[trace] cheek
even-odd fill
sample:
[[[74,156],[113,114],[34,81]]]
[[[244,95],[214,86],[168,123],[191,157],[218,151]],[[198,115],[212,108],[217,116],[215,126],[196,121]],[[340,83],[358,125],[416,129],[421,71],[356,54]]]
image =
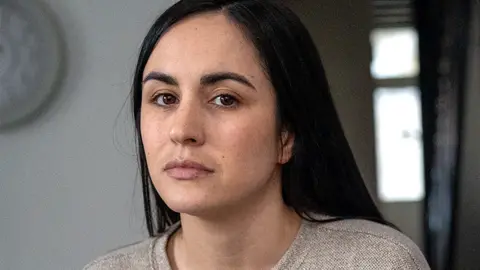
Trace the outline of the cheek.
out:
[[[151,141],[154,134],[152,131],[152,125],[150,120],[149,122],[149,117],[142,110],[142,113],[140,119],[140,135],[142,139],[143,144],[146,155],[148,156],[148,149]]]
[[[222,159],[228,164],[228,168],[233,171],[237,169],[244,171],[249,169],[256,170],[264,168],[268,170],[274,165],[277,158],[277,154],[276,131],[275,126],[269,123],[276,123],[268,117],[253,117],[243,120],[231,121],[236,124],[226,125],[217,130],[216,139],[216,148],[221,151]]]
[[[150,113],[146,110],[142,113],[140,121],[141,127],[140,131],[145,153],[147,157],[147,161],[151,159],[158,159],[157,155],[162,151],[158,151],[165,145],[166,138],[162,131],[165,132],[165,130],[161,128],[160,123],[162,122],[158,118],[153,116],[155,115]]]

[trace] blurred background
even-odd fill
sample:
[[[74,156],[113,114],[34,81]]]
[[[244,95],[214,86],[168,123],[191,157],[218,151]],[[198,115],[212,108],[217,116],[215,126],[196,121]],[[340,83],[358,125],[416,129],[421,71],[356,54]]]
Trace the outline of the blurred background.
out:
[[[425,253],[433,269],[479,269],[480,261],[480,184],[480,144],[476,142],[480,133],[480,4],[478,0],[284,0],[306,24],[315,40],[324,63],[337,107],[348,138],[369,190],[385,216],[418,244]],[[0,76],[8,62],[7,38],[13,35],[4,34],[23,19],[12,15],[15,10],[30,4],[50,17],[59,38],[60,67],[54,89],[43,105],[21,120],[0,127],[0,269],[80,269],[92,259],[113,249],[146,238],[147,234],[144,224],[140,180],[138,176],[134,147],[133,124],[129,111],[128,97],[139,46],[153,20],[174,2],[170,0],[130,1],[126,0],[81,1],[73,0],[1,0],[0,5]],[[7,87],[0,84],[0,93]]]

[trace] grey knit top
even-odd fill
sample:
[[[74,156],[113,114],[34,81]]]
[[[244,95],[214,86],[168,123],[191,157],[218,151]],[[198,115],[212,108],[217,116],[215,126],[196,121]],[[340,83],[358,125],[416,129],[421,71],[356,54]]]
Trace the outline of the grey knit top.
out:
[[[391,228],[374,222],[355,219],[357,220],[345,220],[328,223],[315,223],[304,220],[296,237],[286,252],[273,269],[277,270],[284,269],[366,269],[371,270],[382,269],[430,269],[424,257],[418,247],[406,236]],[[95,260],[86,266],[84,270],[130,269],[171,270],[166,251],[167,244],[169,237],[179,228],[180,224],[175,224],[159,237],[152,238],[118,249]]]

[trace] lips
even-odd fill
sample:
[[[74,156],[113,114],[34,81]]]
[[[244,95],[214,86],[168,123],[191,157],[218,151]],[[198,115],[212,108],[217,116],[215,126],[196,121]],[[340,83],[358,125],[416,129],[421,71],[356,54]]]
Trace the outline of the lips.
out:
[[[207,167],[200,163],[188,160],[184,160],[182,161],[172,161],[166,164],[164,170],[168,176],[178,180],[192,180],[200,178],[205,177],[213,173],[215,171],[212,169]]]

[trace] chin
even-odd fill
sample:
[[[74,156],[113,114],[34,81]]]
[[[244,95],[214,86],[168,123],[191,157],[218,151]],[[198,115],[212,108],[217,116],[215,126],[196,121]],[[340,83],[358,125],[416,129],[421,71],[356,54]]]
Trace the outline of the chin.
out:
[[[215,218],[224,215],[221,213],[230,213],[229,208],[231,208],[226,205],[230,205],[229,202],[219,201],[214,200],[211,196],[209,197],[195,200],[191,197],[183,200],[170,198],[165,201],[168,207],[172,210],[178,213],[191,216],[207,218]]]
[[[249,190],[244,190],[236,188],[234,193],[231,189],[225,188],[227,189],[216,188],[210,185],[198,185],[193,182],[182,182],[182,183],[167,181],[158,181],[156,187],[157,190],[167,206],[173,211],[182,214],[198,217],[206,217],[215,218],[215,217],[228,215],[235,208],[248,198]]]
[[[216,208],[211,204],[215,204],[210,200],[206,201],[206,196],[200,196],[196,197],[191,195],[189,196],[177,196],[179,197],[166,196],[166,198],[162,197],[169,208],[174,211],[181,214],[186,214],[196,216],[198,216],[212,211],[213,208]]]

